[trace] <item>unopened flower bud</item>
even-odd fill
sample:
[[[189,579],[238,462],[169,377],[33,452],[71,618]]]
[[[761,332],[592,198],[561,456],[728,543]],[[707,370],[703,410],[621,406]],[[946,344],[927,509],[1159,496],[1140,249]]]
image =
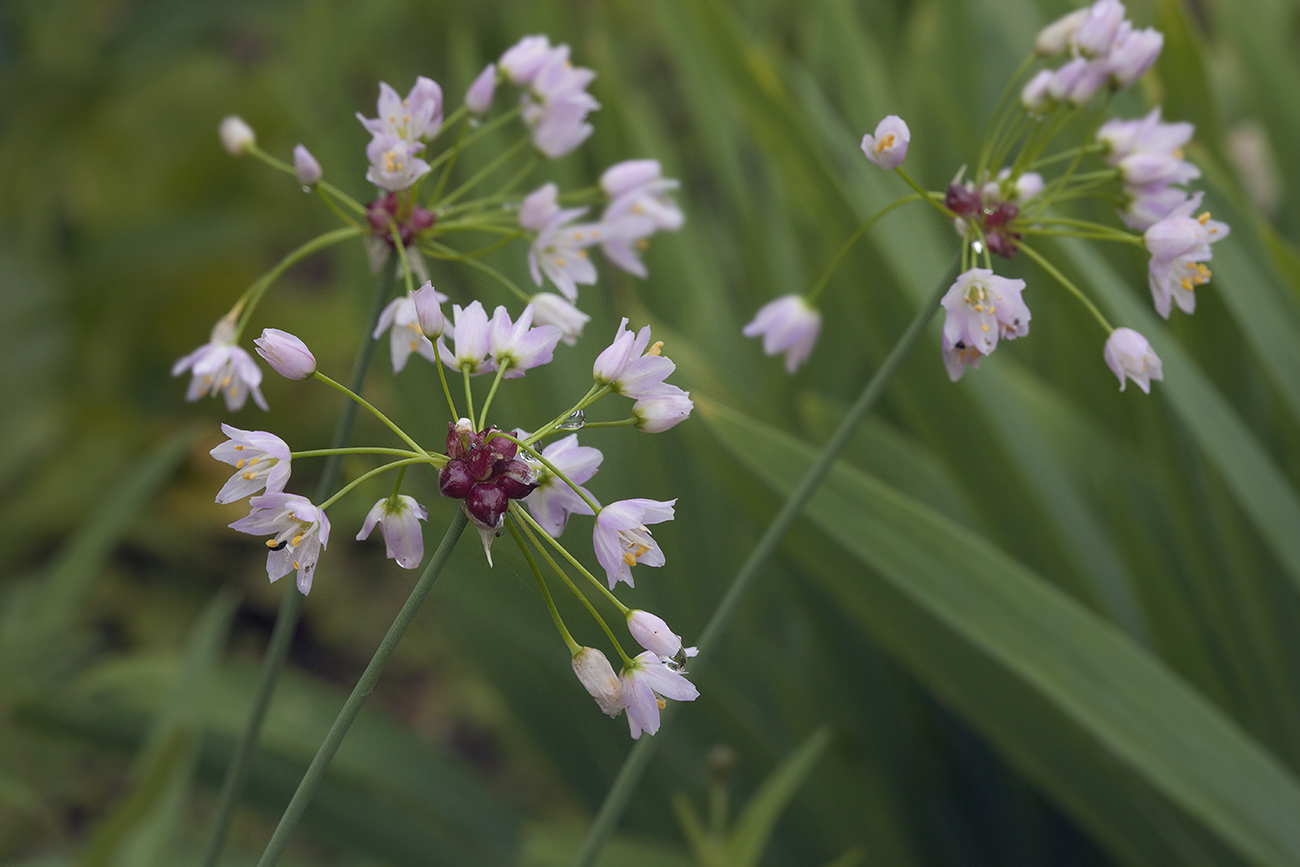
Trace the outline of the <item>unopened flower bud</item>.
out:
[[[638,400],[633,406],[632,417],[636,419],[636,425],[639,430],[650,433],[658,433],[668,430],[688,418],[693,408],[693,403],[689,398],[689,393],[675,386],[666,386],[663,391]]]
[[[439,487],[442,494],[448,498],[463,499],[468,495],[476,483],[469,471],[467,464],[464,460],[452,459],[439,473]]]
[[[413,293],[417,318],[422,333],[431,340],[436,340],[444,332],[446,325],[446,320],[439,304],[447,298],[434,289],[430,281],[426,281],[422,286]]]
[[[258,353],[281,375],[288,379],[298,380],[310,377],[316,371],[316,359],[302,340],[287,332],[272,328],[265,328],[261,336],[253,341]]]
[[[612,717],[618,715],[624,707],[622,696],[622,682],[615,673],[604,654],[594,648],[584,647],[572,659],[573,669],[581,684],[596,701],[602,712]]]
[[[465,106],[473,115],[484,115],[489,109],[494,97],[497,74],[496,65],[490,63],[472,83],[466,94],[465,101]]]
[[[1039,111],[1048,100],[1050,87],[1055,79],[1053,70],[1044,69],[1039,71],[1023,88],[1021,94],[1021,104],[1030,113]]]
[[[628,616],[628,628],[635,640],[644,648],[662,657],[675,657],[682,649],[681,636],[675,635],[663,619],[649,612],[641,610],[634,610]]]
[[[1162,363],[1145,337],[1131,328],[1119,327],[1112,332],[1104,347],[1104,360],[1119,380],[1121,393],[1126,387],[1126,377],[1133,380],[1145,393],[1149,394],[1151,380],[1162,380]]]
[[[494,529],[500,527],[509,505],[509,497],[499,485],[490,483],[477,483],[465,498],[464,503],[467,514],[482,529]]]
[[[224,118],[219,127],[219,134],[223,145],[227,151],[236,156],[244,154],[249,147],[255,145],[255,134],[252,128],[238,116],[232,115]]]
[[[1089,18],[1089,9],[1085,8],[1074,11],[1060,18],[1039,32],[1034,44],[1035,52],[1041,57],[1048,57],[1063,52],[1080,27]]]
[[[296,176],[300,183],[309,186],[315,185],[321,180],[323,172],[319,163],[309,151],[301,143],[294,147],[293,156]]]

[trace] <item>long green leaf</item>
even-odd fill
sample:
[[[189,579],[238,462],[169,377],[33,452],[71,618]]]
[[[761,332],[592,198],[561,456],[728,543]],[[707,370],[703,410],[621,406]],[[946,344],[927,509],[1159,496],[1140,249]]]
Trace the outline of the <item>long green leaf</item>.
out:
[[[1127,637],[977,536],[851,467],[841,465],[809,505],[807,516],[847,550],[948,628],[952,634],[987,656],[1009,675],[1057,708],[1126,766],[1247,859],[1264,864],[1293,864],[1300,860],[1300,788],[1285,770],[1223,714]],[[807,445],[715,404],[702,402],[710,427],[741,462],[781,493],[788,493],[814,457]],[[847,600],[866,605],[863,585],[839,587]]]

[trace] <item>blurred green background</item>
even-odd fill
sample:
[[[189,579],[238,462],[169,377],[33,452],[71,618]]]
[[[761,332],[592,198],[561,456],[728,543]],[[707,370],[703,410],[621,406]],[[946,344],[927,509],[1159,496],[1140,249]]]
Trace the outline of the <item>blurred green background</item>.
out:
[[[240,113],[272,155],[306,143],[334,183],[363,199],[366,137],[353,113],[372,113],[379,79],[404,92],[421,73],[440,81],[453,108],[478,70],[525,34],[544,32],[598,72],[596,133],[581,150],[534,175],[576,190],[617,160],[653,156],[680,182],[686,228],[654,240],[645,283],[606,267],[579,302],[593,317],[585,341],[501,392],[494,416],[533,426],[584,393],[591,362],[623,316],[652,324],[702,408],[691,421],[657,437],[617,428],[583,435],[607,455],[592,488],[600,499],[678,497],[676,521],[655,530],[669,563],[643,573],[623,601],[661,614],[691,642],[788,489],[957,252],[955,237],[931,212],[904,208],[855,250],[824,296],[825,328],[811,362],[794,377],[738,332],[763,302],[810,286],[854,226],[908,190],[863,160],[857,142],[885,113],[905,116],[914,134],[907,169],[938,190],[975,154],[993,104],[1039,28],[1070,8],[1050,0],[528,2],[240,2],[185,4],[139,0],[9,0],[0,4],[0,603],[0,859],[17,864],[187,865],[196,859],[284,585],[267,585],[261,542],[226,529],[243,508],[211,503],[227,471],[208,456],[222,422],[275,431],[299,449],[327,446],[340,401],[321,386],[266,376],[270,413],[183,401],[185,382],[168,374],[252,280],[335,219],[287,178],[222,151],[215,130],[222,115]],[[823,724],[831,740],[777,823],[761,863],[911,865],[1300,864],[1300,605],[1300,252],[1299,6],[1292,0],[1131,2],[1130,18],[1167,34],[1159,66],[1113,107],[1131,118],[1162,102],[1167,120],[1191,120],[1209,208],[1232,225],[1194,317],[1154,318],[1141,252],[1063,243],[1046,249],[1115,319],[1148,335],[1165,361],[1166,382],[1118,394],[1095,323],[1033,263],[1016,260],[1001,271],[1028,280],[1034,331],[950,385],[933,326],[817,502],[769,567],[660,747],[603,864],[694,864],[671,801],[726,790],[734,812]],[[491,570],[472,536],[463,541],[335,762],[283,864],[566,864],[630,746],[624,721],[605,719],[578,685],[523,560],[501,541]],[[384,559],[380,543],[350,540],[386,480],[341,501],[223,864],[253,864],[320,739],[415,579]],[[296,265],[268,296],[252,322],[298,333],[334,378],[345,379],[374,286],[358,243]],[[432,444],[445,423],[434,369],[418,359],[394,378],[382,344],[365,394]],[[456,301],[517,304],[466,269],[434,267],[433,282]],[[452,512],[429,476],[411,473],[406,490],[430,506],[430,545]],[[524,286],[524,249],[515,246],[491,261]],[[390,444],[381,427],[363,418],[353,442]],[[290,489],[308,494],[320,469],[304,461]],[[735,759],[722,783],[709,757],[721,743]],[[579,642],[600,639],[562,599]]]

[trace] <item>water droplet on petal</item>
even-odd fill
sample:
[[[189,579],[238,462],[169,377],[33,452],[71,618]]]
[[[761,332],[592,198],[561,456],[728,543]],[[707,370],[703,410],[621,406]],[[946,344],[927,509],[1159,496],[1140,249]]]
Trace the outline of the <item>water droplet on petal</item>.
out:
[[[984,246],[982,241],[976,240],[971,243],[971,248],[973,252],[977,255],[983,254]]]
[[[574,411],[563,421],[557,427],[558,430],[574,431],[582,429],[585,425],[585,414],[583,410],[579,409]]]
[[[303,185],[301,190],[305,193],[311,193],[312,189],[309,185]]]

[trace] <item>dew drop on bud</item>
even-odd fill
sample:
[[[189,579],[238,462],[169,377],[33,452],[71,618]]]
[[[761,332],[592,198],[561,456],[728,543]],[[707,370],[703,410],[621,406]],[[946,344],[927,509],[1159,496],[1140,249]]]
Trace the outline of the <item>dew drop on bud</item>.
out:
[[[305,193],[311,193],[312,189],[311,187],[307,185],[303,185],[301,190]]]
[[[563,421],[556,427],[560,430],[573,431],[582,429],[585,424],[585,413],[580,409],[574,411]]]

